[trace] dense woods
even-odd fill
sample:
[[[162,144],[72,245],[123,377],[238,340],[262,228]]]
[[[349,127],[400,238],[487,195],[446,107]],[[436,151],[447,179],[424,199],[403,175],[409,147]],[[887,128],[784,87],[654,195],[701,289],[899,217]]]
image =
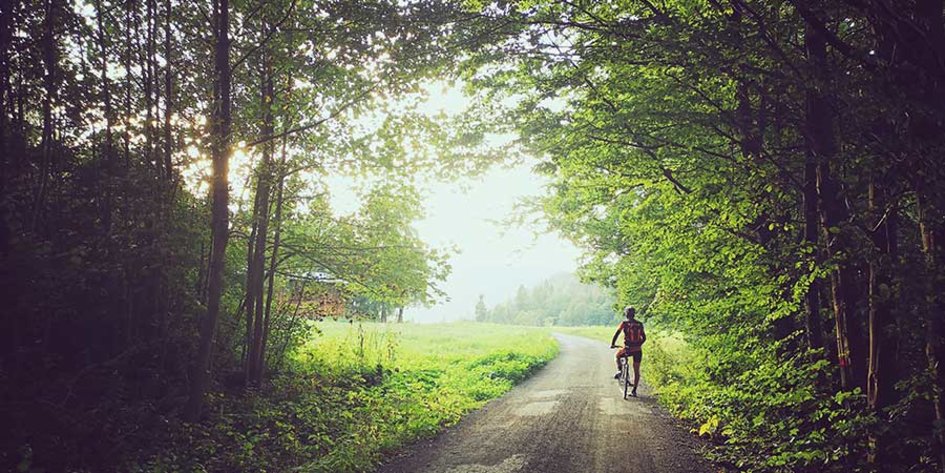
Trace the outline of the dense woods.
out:
[[[693,350],[664,381],[662,401],[719,445],[712,454],[724,468],[740,471],[945,471],[945,171],[945,24],[942,1],[676,0],[478,2],[91,0],[10,0],[0,3],[0,365],[0,466],[57,471],[113,471],[203,468],[176,455],[232,410],[276,412],[267,402],[309,392],[292,383],[290,354],[307,328],[302,320],[341,316],[399,320],[406,306],[432,303],[449,268],[446,253],[422,242],[410,225],[423,211],[414,176],[476,172],[494,161],[529,154],[554,184],[536,206],[556,229],[587,249],[581,277],[615,289],[619,303],[639,306],[642,317],[683,336]],[[461,78],[480,106],[456,119],[418,112],[423,80]],[[333,215],[326,175],[380,175],[352,215]],[[348,376],[331,394],[347,410],[343,394],[384,376],[383,368]],[[483,148],[490,133],[511,133],[519,139],[505,150]],[[163,449],[167,465],[137,463]],[[227,424],[219,439],[246,429]],[[542,317],[501,321],[547,323]]]
[[[945,467],[945,371],[943,365],[945,188],[941,160],[945,135],[945,27],[942,1],[642,1],[618,2],[533,2],[483,6],[485,15],[519,25],[518,33],[483,50],[474,83],[493,90],[532,153],[544,159],[537,169],[554,177],[553,193],[542,202],[554,226],[587,248],[584,276],[616,287],[621,300],[642,308],[643,316],[682,332],[700,353],[663,399],[721,443],[722,464],[744,471],[943,471]]]

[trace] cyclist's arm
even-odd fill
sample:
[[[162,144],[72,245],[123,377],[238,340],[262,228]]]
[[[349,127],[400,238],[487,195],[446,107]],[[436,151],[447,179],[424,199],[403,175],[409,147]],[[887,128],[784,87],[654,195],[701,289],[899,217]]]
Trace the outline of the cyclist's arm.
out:
[[[646,342],[647,337],[646,339],[645,327],[641,324],[641,334],[642,336],[641,345]]]
[[[618,328],[613,336],[611,344],[612,348],[614,346],[616,346],[616,342],[618,338],[621,331],[621,329],[619,326]]]

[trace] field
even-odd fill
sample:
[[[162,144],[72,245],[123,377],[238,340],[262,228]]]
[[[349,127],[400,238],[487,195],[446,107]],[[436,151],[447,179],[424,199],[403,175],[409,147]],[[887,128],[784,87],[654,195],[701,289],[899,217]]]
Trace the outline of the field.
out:
[[[511,388],[555,356],[558,348],[548,329],[465,323],[422,325],[327,322],[313,323],[310,336],[292,356],[288,374],[276,377],[273,392],[246,397],[217,394],[213,401],[214,421],[190,426],[185,437],[169,440],[177,446],[166,448],[138,468],[148,471],[258,471],[353,472],[370,471],[384,455],[421,438],[428,437]]]

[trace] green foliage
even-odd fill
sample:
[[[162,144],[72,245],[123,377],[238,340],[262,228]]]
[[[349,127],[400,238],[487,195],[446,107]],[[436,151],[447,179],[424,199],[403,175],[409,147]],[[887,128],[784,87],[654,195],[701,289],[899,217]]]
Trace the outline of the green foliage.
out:
[[[535,169],[552,179],[548,194],[533,205],[557,231],[585,249],[581,278],[614,289],[619,303],[636,306],[642,318],[686,339],[684,356],[655,346],[651,378],[676,413],[693,422],[694,430],[720,440],[716,455],[729,469],[756,471],[939,471],[945,459],[945,440],[940,427],[945,406],[945,348],[943,308],[945,237],[943,169],[936,161],[945,147],[941,85],[945,79],[938,62],[901,58],[901,48],[924,50],[945,40],[940,4],[929,17],[919,2],[894,14],[877,5],[836,2],[555,2],[538,0],[496,6],[473,2],[480,13],[517,30],[498,38],[467,62],[466,79],[505,112],[503,124],[520,133],[516,145],[536,157]],[[894,33],[906,23],[922,34],[910,36]]]
[[[109,471],[153,444],[152,470],[256,469],[290,464],[331,471],[364,469],[380,450],[429,432],[505,389],[551,355],[461,338],[414,355],[397,340],[359,333],[341,344],[308,345],[303,321],[350,310],[375,316],[406,305],[430,303],[449,268],[443,252],[423,245],[410,224],[420,216],[413,176],[475,172],[496,161],[530,154],[552,182],[547,196],[534,202],[552,227],[587,250],[580,277],[613,289],[617,300],[687,341],[680,349],[651,344],[652,379],[671,408],[720,444],[718,459],[733,469],[756,471],[941,471],[945,458],[945,174],[945,82],[942,2],[771,2],[758,0],[637,2],[245,1],[227,1],[232,42],[220,41],[221,14],[191,2],[3,1],[0,17],[0,291],[5,295],[0,334],[0,468]],[[228,235],[220,329],[215,339],[209,421],[182,425],[176,415],[193,370],[198,323],[220,294],[208,295],[208,150],[225,141],[233,147],[213,153],[234,170],[215,190],[234,189],[229,205],[217,206],[215,234]],[[542,325],[613,321],[597,293],[573,307],[543,286],[494,309],[476,308],[479,319]],[[448,117],[421,114],[422,79],[451,79],[461,74],[477,102],[472,113]],[[276,382],[247,390],[240,373],[247,336],[250,292],[267,306],[252,340],[271,343],[260,359]],[[383,181],[362,193],[363,207],[351,216],[332,215],[322,178],[373,173]],[[490,133],[511,133],[519,138],[501,149],[484,149]],[[232,107],[233,123],[206,121]],[[210,65],[227,50],[231,68]],[[374,413],[397,421],[373,424]]]
[[[200,324],[218,291],[209,289],[211,148],[225,139],[229,176],[216,190],[231,189],[228,205],[217,207],[217,235],[228,234],[218,328],[213,338],[210,387],[227,395],[213,401],[214,408],[266,410],[286,385],[269,386],[241,401],[242,374],[250,337],[266,352],[251,362],[270,375],[286,368],[286,354],[300,343],[303,320],[338,314],[359,298],[389,308],[428,303],[440,295],[435,284],[449,272],[445,253],[422,243],[410,225],[419,217],[417,195],[411,183],[416,173],[443,174],[483,166],[471,163],[475,138],[453,160],[431,150],[455,142],[438,120],[404,107],[426,97],[418,83],[452,69],[459,44],[473,46],[486,30],[483,22],[466,22],[467,28],[450,28],[464,12],[445,2],[331,1],[286,0],[217,2],[213,7],[182,1],[150,2],[50,0],[42,3],[15,1],[0,5],[0,288],[6,299],[0,322],[0,471],[22,463],[32,469],[109,471],[138,454],[164,426],[179,426],[180,407],[194,378]],[[325,176],[383,175],[386,181],[363,193],[363,207],[353,216],[331,215]],[[219,43],[220,5],[226,5],[231,41]],[[230,68],[214,67],[214,57],[228,48]],[[242,422],[234,417],[220,425],[240,437]],[[244,316],[266,314],[257,335]],[[225,107],[232,110],[232,124],[216,122]]]
[[[277,471],[289,470],[338,473],[371,471],[382,457],[416,440],[432,436],[445,426],[458,422],[462,415],[503,393],[549,361],[557,352],[557,344],[546,330],[492,326],[484,324],[401,325],[331,322],[312,324],[309,338],[293,352],[291,370],[277,378],[267,392],[254,392],[244,397],[221,392],[212,395],[209,418],[200,423],[169,428],[158,448],[151,452],[147,461],[127,466],[129,471],[178,471],[182,472]]]
[[[699,426],[695,431],[714,440],[720,448],[710,453],[712,458],[739,471],[755,472],[770,471],[792,472],[803,471],[821,471],[824,465],[840,463],[852,464],[863,460],[866,434],[874,421],[865,412],[865,399],[861,392],[839,392],[834,396],[819,396],[815,386],[827,366],[825,359],[812,364],[803,359],[794,359],[787,362],[759,362],[756,368],[730,374],[731,378],[713,379],[717,369],[707,354],[692,355],[684,375],[678,377],[679,367],[668,367],[673,374],[657,378],[661,400],[674,414]]]
[[[282,243],[283,261],[281,267],[284,278],[295,287],[303,285],[315,286],[330,284],[346,308],[347,315],[379,319],[381,312],[393,313],[396,308],[413,305],[428,305],[442,295],[436,285],[450,273],[446,252],[430,247],[420,239],[412,225],[422,214],[419,198],[410,186],[387,185],[369,189],[359,210],[350,215],[334,215],[326,196],[307,201],[308,213],[293,215],[285,224]],[[324,312],[318,316],[340,316],[340,312]]]

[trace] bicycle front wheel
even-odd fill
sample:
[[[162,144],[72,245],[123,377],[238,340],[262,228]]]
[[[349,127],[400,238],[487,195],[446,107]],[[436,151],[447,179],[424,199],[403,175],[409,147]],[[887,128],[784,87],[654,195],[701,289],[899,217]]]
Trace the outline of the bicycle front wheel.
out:
[[[626,366],[627,364],[626,362],[623,371],[623,380],[624,386],[623,398],[626,400],[628,396],[629,387],[630,383],[630,377],[629,370]]]

